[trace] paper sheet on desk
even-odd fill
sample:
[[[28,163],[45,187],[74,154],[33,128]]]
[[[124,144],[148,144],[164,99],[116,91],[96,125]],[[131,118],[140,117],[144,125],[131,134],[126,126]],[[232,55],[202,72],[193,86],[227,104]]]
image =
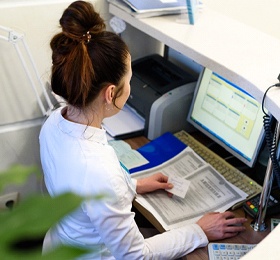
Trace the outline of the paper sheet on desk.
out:
[[[114,149],[120,162],[122,162],[128,170],[132,169],[133,168],[147,164],[149,161],[137,151],[131,148],[131,146],[129,144],[122,140],[110,140],[109,143]]]
[[[191,181],[191,184],[184,199],[174,196],[171,198],[168,197],[165,191],[158,191],[144,195],[137,195],[136,201],[153,214],[166,231],[175,228],[183,226],[190,223],[194,223],[203,215],[208,212],[223,212],[236,203],[243,200],[248,196],[243,191],[226,181],[227,180],[212,167],[195,154],[189,146],[180,153],[168,161],[156,167],[143,171],[132,174],[132,178],[137,178],[147,176],[157,172],[161,172],[167,176],[177,175]]]
[[[122,110],[121,110],[115,115],[111,117],[107,118],[104,119],[102,124],[105,130],[113,137],[140,131],[145,129],[144,128],[145,120],[133,109],[129,106],[125,105]]]

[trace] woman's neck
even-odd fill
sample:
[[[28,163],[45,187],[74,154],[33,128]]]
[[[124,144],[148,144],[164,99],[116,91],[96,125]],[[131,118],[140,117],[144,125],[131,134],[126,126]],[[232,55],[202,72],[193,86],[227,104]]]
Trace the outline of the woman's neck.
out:
[[[95,110],[91,108],[81,109],[68,105],[62,113],[62,116],[66,119],[72,122],[89,126],[98,127],[96,128],[101,128],[101,124],[102,120],[99,115]]]

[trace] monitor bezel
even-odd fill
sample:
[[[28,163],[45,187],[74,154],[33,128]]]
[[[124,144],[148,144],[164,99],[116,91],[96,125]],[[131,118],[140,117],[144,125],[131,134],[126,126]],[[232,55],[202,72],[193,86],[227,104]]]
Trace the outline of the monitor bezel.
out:
[[[255,150],[251,159],[252,160],[247,159],[230,147],[224,142],[218,138],[208,131],[195,121],[192,119],[192,115],[196,99],[203,77],[207,70],[218,75],[218,74],[209,69],[205,67],[204,67],[200,73],[199,76],[194,92],[194,93],[192,101],[187,117],[187,121],[192,125],[198,130],[215,142],[231,154],[236,158],[249,167],[252,168],[255,164],[258,158],[258,156],[263,146],[265,135],[264,128],[262,127],[259,137],[257,141],[257,146]],[[232,83],[221,77],[222,78],[234,86],[238,87]],[[250,94],[251,98],[255,98],[251,96]]]

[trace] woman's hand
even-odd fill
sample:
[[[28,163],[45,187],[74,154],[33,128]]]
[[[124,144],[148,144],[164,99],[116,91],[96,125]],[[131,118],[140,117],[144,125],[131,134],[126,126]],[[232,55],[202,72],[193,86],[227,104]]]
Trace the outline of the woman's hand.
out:
[[[231,212],[227,211],[223,213],[219,213],[215,212],[205,214],[204,216],[197,221],[197,223],[202,229],[206,235],[209,241],[217,240],[232,237],[245,230],[245,228],[242,224],[248,220],[245,218],[235,218],[234,214]]]
[[[145,178],[139,179],[137,180],[137,184],[136,191],[138,194],[142,194],[154,191],[160,189],[169,189],[173,188],[173,185],[170,183],[168,183],[168,177],[164,175],[161,173],[157,173],[155,174]]]

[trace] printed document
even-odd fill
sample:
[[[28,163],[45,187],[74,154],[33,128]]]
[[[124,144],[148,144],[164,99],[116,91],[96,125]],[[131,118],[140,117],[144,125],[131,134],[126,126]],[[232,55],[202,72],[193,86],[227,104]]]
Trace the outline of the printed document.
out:
[[[127,169],[129,170],[132,168],[133,168],[147,164],[149,161],[137,151],[131,148],[131,146],[129,144],[122,140],[111,140],[107,143],[113,147],[120,162],[124,164]]]
[[[155,217],[165,230],[169,230],[175,228],[183,226],[190,223],[194,223],[203,215],[208,212],[223,212],[230,208],[234,204],[243,200],[247,197],[246,193],[230,183],[209,164],[202,160],[189,146],[180,153],[171,159],[158,166],[139,172],[133,173],[131,178],[141,178],[160,172],[170,177],[174,175],[188,180],[190,184],[184,198],[174,195],[170,198],[166,191],[162,190],[142,195],[136,195],[136,201],[145,208]]]

